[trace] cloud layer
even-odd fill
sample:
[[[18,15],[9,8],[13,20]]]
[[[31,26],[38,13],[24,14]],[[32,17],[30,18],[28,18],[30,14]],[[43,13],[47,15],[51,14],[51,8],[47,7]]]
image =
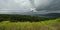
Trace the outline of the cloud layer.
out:
[[[34,5],[36,9],[36,10],[40,12],[38,13],[42,13],[42,14],[46,12],[48,13],[49,12],[50,14],[51,12],[54,13],[51,11],[57,12],[60,10],[60,0],[0,0],[0,13],[20,13],[27,12],[31,11],[31,9]],[[32,7],[32,5],[33,5],[33,6]],[[56,11],[56,10],[57,10],[58,11]],[[47,12],[47,11],[48,11],[48,12]]]

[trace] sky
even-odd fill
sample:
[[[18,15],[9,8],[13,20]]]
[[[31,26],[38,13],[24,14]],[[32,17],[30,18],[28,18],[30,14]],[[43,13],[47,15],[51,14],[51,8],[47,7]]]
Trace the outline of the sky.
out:
[[[16,14],[21,13],[22,14],[22,13],[25,13],[25,12],[29,14],[31,10],[31,8],[35,8],[36,9],[36,11],[38,14],[46,14],[46,13],[60,13],[60,0],[0,0],[0,14],[7,14],[8,13],[8,14],[10,13],[10,14],[16,13]],[[29,12],[29,13],[28,13]]]

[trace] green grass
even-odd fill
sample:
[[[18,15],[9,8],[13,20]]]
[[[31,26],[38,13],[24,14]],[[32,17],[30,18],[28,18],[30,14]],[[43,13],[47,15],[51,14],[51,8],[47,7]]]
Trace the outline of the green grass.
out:
[[[6,21],[0,22],[0,30],[60,30],[60,18],[59,18],[55,20],[44,21],[38,22],[14,22]]]

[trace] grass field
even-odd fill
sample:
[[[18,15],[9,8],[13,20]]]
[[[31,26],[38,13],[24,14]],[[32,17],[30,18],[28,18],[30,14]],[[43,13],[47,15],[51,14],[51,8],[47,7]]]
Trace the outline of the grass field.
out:
[[[57,18],[59,19],[45,21],[37,22],[14,22],[6,21],[0,22],[0,30],[60,30],[60,18]]]

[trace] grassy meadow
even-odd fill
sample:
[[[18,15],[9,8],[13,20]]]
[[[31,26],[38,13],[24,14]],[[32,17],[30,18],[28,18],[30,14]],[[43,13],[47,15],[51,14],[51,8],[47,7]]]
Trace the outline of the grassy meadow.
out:
[[[60,30],[60,21],[59,23],[60,19],[55,19],[57,20],[52,20],[39,22],[16,22],[4,21],[0,22],[0,30]]]
[[[15,17],[15,16],[9,16],[9,15],[7,16],[7,15],[4,15],[4,16],[3,15],[0,15],[0,17],[1,19],[0,19],[1,22],[0,22],[0,30],[60,30],[60,18],[56,18],[56,19],[47,19],[47,18],[31,17],[31,16],[23,16],[23,19],[21,18],[21,14],[20,17],[17,16]],[[13,17],[13,18],[16,18],[17,17],[18,19],[11,19]],[[25,21],[21,21],[21,19]],[[32,19],[34,20],[32,21]],[[12,22],[11,20],[13,20]],[[18,18],[21,18],[21,19]],[[7,16],[7,17],[6,16]],[[9,17],[8,16],[9,16]],[[6,17],[6,18],[5,18]],[[25,17],[25,18],[24,17]],[[30,20],[29,19],[30,19]],[[3,20],[3,21],[2,21]],[[34,21],[35,20],[35,21]]]

